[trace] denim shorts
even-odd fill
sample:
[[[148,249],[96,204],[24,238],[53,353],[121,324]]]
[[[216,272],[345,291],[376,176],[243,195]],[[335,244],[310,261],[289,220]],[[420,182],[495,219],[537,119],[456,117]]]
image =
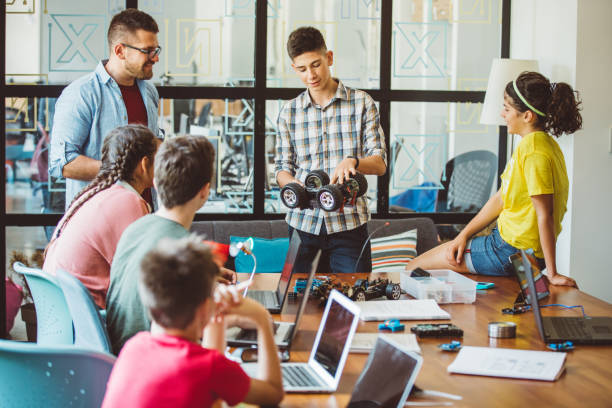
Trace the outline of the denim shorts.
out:
[[[513,268],[509,258],[513,254],[519,252],[519,250],[506,242],[502,239],[497,228],[494,228],[490,235],[475,237],[468,241],[467,246],[468,251],[466,251],[465,258],[466,264],[470,272],[484,275],[497,276],[504,276],[513,275]],[[537,258],[538,263],[543,267],[544,259]]]

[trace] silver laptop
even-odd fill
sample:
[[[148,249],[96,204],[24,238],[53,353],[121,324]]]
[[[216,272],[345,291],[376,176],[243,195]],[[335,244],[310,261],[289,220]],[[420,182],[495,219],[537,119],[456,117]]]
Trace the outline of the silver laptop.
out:
[[[577,344],[612,344],[612,317],[572,317],[568,316],[564,317],[558,316],[552,317],[548,316],[542,317],[538,301],[533,301],[531,304],[538,329],[542,340],[546,343],[558,343],[567,341],[571,341]],[[524,250],[520,250],[523,261],[523,265],[530,293],[536,293],[536,287],[530,263]]]
[[[423,358],[416,353],[408,351],[401,345],[384,335],[379,335],[373,351],[369,355],[366,365],[355,385],[347,408],[371,406],[376,407],[392,407],[403,408],[413,387],[416,378],[422,366]]]
[[[274,339],[277,346],[282,349],[290,349],[292,341],[297,333],[300,321],[306,306],[313,279],[318,266],[321,253],[320,249],[315,256],[312,263],[310,272],[308,276],[305,289],[296,314],[294,322],[273,322]],[[257,330],[253,329],[243,329],[235,327],[227,329],[226,334],[227,345],[231,347],[241,347],[253,345],[257,345]]]
[[[294,265],[301,242],[298,234],[292,234],[289,247],[279,281],[276,290],[248,290],[246,296],[255,300],[262,304],[271,313],[276,314],[280,314],[285,300],[291,278],[293,273]]]
[[[309,359],[307,363],[282,363],[283,387],[286,392],[297,393],[327,393],[336,392],[349,351],[359,320],[359,307],[352,301],[334,289],[330,294],[315,340]],[[257,365],[249,363],[241,365],[250,377],[256,377]]]

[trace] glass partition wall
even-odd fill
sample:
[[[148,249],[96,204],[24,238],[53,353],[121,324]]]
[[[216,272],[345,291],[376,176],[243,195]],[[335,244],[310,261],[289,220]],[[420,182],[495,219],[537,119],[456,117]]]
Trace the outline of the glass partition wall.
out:
[[[387,218],[427,215],[437,223],[466,223],[478,209],[474,206],[440,205],[440,198],[461,195],[451,187],[460,174],[458,168],[450,175],[447,163],[457,156],[474,151],[488,151],[497,162],[495,181],[489,188],[488,196],[497,189],[497,178],[506,162],[506,129],[478,124],[492,58],[509,56],[510,0],[269,0],[170,1],[166,0],[22,0],[7,2],[0,18],[5,40],[0,42],[0,84],[5,115],[0,124],[4,138],[0,152],[5,158],[2,182],[0,243],[6,266],[14,250],[24,247],[28,254],[41,249],[64,211],[64,180],[48,177],[47,150],[52,131],[55,102],[67,84],[95,69],[99,61],[108,57],[106,30],[113,15],[128,7],[140,8],[154,17],[160,29],[158,37],[162,50],[152,79],[160,94],[159,123],[167,138],[186,133],[209,138],[217,150],[216,173],[209,202],[196,216],[196,220],[226,219],[239,220],[282,218],[285,211],[273,173],[277,116],[284,103],[305,90],[292,69],[285,45],[290,31],[307,24],[320,29],[334,55],[332,74],[348,86],[367,90],[377,103],[388,149],[389,169],[382,177],[368,176],[370,206],[374,217]],[[0,282],[0,316],[4,312],[4,276]],[[0,319],[0,334],[4,332],[4,319]]]

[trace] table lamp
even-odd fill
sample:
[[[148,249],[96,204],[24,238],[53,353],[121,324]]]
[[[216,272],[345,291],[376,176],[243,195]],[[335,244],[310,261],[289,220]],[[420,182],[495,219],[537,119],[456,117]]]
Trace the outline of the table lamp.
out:
[[[480,123],[487,125],[506,125],[500,114],[503,104],[504,91],[507,84],[517,78],[520,73],[524,71],[538,71],[538,62],[535,60],[525,60],[515,59],[499,58],[493,60],[489,77],[485,98],[481,112]]]

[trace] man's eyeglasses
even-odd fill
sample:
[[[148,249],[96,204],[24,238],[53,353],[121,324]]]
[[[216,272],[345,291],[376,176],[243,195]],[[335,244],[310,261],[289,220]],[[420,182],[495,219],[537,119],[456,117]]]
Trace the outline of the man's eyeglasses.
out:
[[[147,55],[149,59],[152,59],[159,55],[161,51],[161,46],[157,46],[156,48],[152,49],[145,49],[136,47],[123,43],[120,44],[126,47],[133,49],[141,52],[142,53]]]

